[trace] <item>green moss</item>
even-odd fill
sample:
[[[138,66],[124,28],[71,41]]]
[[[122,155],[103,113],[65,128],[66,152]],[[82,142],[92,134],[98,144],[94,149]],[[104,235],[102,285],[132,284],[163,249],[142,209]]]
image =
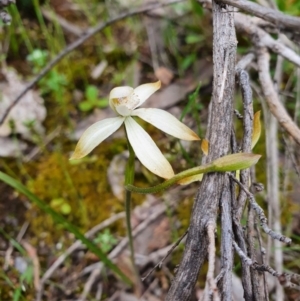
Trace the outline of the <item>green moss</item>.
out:
[[[55,205],[55,210],[63,215],[64,211],[60,204],[67,204],[71,209],[70,213],[64,215],[68,220],[85,231],[116,213],[124,210],[124,203],[120,201],[112,194],[110,186],[107,179],[107,169],[114,153],[125,147],[117,143],[103,143],[101,150],[97,155],[91,156],[79,163],[74,164],[69,161],[68,156],[59,152],[55,152],[48,155],[44,155],[39,162],[31,163],[29,168],[31,172],[32,179],[27,182],[27,186],[40,198],[50,205]],[[33,205],[27,212],[27,218],[31,223],[31,229],[38,238],[43,234],[46,242],[55,241],[62,235],[63,229],[54,223],[51,217],[46,214]],[[139,204],[144,200],[144,196],[135,194],[133,196],[133,206]],[[124,225],[121,223],[118,228],[123,232]]]

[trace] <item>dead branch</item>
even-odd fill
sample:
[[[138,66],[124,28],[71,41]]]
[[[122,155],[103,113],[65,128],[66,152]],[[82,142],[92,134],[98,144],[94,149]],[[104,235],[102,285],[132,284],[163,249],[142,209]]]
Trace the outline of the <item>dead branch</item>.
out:
[[[161,268],[161,267],[163,263],[166,259],[174,250],[186,236],[188,232],[188,229],[173,245],[168,251],[166,254],[153,268],[143,277],[140,279],[143,281],[151,275],[154,270],[158,267]]]
[[[244,131],[242,143],[242,151],[247,153],[251,153],[251,146],[253,127],[253,110],[252,95],[252,91],[250,86],[249,77],[248,73],[244,70],[241,70],[238,74],[239,84],[241,88],[242,95],[243,101],[244,114],[243,123],[243,129]],[[246,193],[242,189],[238,196],[237,202],[236,206],[235,211],[237,211],[237,218],[240,220],[246,201],[247,197]],[[240,171],[240,175],[241,183],[248,186],[250,172],[248,168],[244,170]]]
[[[245,70],[241,69],[237,65],[236,70],[236,75],[238,79],[239,84],[241,88],[243,103],[243,115],[244,113],[243,122],[243,137],[241,149],[245,152],[251,152],[251,142],[253,127],[253,113],[252,96],[252,92],[249,81],[249,75]],[[233,228],[235,235],[237,241],[239,245],[243,252],[248,253],[247,246],[244,235],[244,232],[241,226],[240,222],[247,198],[245,191],[240,190],[237,200],[236,202],[234,198],[233,205],[234,210],[233,215]],[[253,290],[252,274],[249,266],[242,262],[242,281],[244,289],[244,296],[246,301],[253,300],[255,293]],[[240,172],[241,180],[247,187],[249,184],[249,170],[244,170]],[[240,62],[238,65],[242,65]]]
[[[257,25],[256,19],[253,18],[242,13],[235,13],[234,17],[235,21],[236,29],[237,31],[247,35],[251,40],[255,46],[264,47],[269,49],[273,52],[278,54],[282,56],[291,62],[300,67],[300,56],[290,47],[286,46],[282,41],[276,40],[269,34],[264,30]],[[211,9],[211,0],[200,0],[199,2],[206,8]]]
[[[292,243],[291,239],[279,233],[277,233],[270,229],[267,224],[267,219],[262,208],[258,205],[253,194],[239,181],[234,177],[231,174],[227,173],[227,175],[245,191],[249,199],[249,200],[251,207],[256,213],[260,221],[262,229],[263,229],[265,233],[269,235],[274,239],[278,240],[285,243],[289,245]]]
[[[246,263],[251,268],[261,272],[267,272],[271,274],[272,276],[277,277],[282,286],[296,289],[300,290],[300,286],[296,284],[291,282],[292,279],[294,274],[283,273],[283,274],[279,273],[270,266],[265,264],[260,265],[249,258],[239,247],[235,241],[234,240],[233,245],[237,254],[238,254],[242,261]]]
[[[280,101],[278,95],[275,90],[273,84],[270,74],[270,69],[269,64],[270,56],[266,48],[262,47],[264,48],[259,48],[258,53],[258,60],[259,78],[264,95],[269,108],[271,112],[276,118],[281,126],[291,135],[298,144],[300,144],[300,130],[288,114],[285,108]]]
[[[144,231],[147,227],[166,211],[166,207],[164,204],[160,204],[158,205],[157,205],[153,213],[137,226],[132,232],[132,234],[133,238],[134,238]],[[92,273],[89,278],[84,289],[84,295],[88,294],[93,284],[97,279],[97,277],[101,271],[103,263],[102,262],[98,262],[88,267],[87,267],[82,271],[81,275],[84,275],[88,273]],[[108,258],[112,260],[113,261],[122,253],[128,244],[129,240],[128,237],[124,237],[113,250],[109,253]],[[40,301],[41,299],[37,299],[37,301]],[[40,297],[41,298],[41,294]]]
[[[234,7],[238,8],[255,16],[259,17],[263,19],[271,22],[279,28],[291,29],[299,32],[300,28],[300,18],[288,15],[285,14],[277,10],[270,8],[265,7],[250,1],[244,0],[220,0],[220,2],[225,3]],[[244,23],[247,24],[247,22]]]
[[[219,205],[221,209],[221,267],[221,271],[219,275],[216,280],[219,290],[220,295],[222,296],[223,300],[230,300],[233,291],[232,284],[232,274],[233,260],[232,237],[233,230],[232,227],[232,207],[233,199],[235,199],[235,191],[234,186],[230,183],[226,183],[225,185],[230,187],[230,189],[224,189],[223,193],[221,196],[220,203]]]
[[[275,40],[272,36],[262,29],[258,27],[254,22],[253,24],[251,17],[245,15],[238,12],[235,16],[235,23],[237,31],[247,35],[251,40],[254,45],[258,47],[265,47],[269,49],[273,52],[277,54],[282,56],[291,62],[300,67],[300,57],[295,51],[288,47],[282,42],[279,40]]]
[[[271,221],[269,216],[269,224],[271,228],[280,233],[282,231],[281,222],[281,208],[279,190],[279,164],[278,135],[278,122],[276,118],[268,112],[265,117],[269,117],[267,123],[265,123],[266,142],[267,158],[267,197],[269,214],[272,218]],[[274,268],[281,274],[283,270],[283,251],[281,247],[280,242],[276,240],[271,242],[270,237],[268,241],[271,246],[270,252],[274,248]],[[282,98],[278,93],[282,83],[284,58],[278,55],[277,59],[274,77],[274,82],[273,86],[275,91],[277,92],[279,101],[282,102]],[[284,300],[284,292],[281,285],[276,285],[276,300]],[[281,33],[277,39],[281,40]]]
[[[209,153],[205,160],[207,163],[229,152],[232,123],[233,101],[235,73],[236,40],[233,15],[231,7],[223,8],[219,3],[213,2],[213,26],[214,30],[213,47],[214,74],[213,93],[209,114],[208,131],[206,137],[210,145]],[[229,181],[226,181],[224,176],[220,174],[212,173],[204,176],[202,183],[195,201],[187,239],[186,246],[180,266],[166,298],[167,301],[184,301],[190,299],[195,284],[197,280],[199,271],[207,255],[208,247],[207,227],[209,223],[215,223],[219,204],[222,196],[224,202],[230,202],[232,198],[226,199],[231,193],[224,194],[225,189],[230,191]],[[225,58],[228,52],[228,58],[227,73],[222,101],[219,103],[220,95],[220,88],[224,80]],[[221,295],[220,298],[225,301],[233,299],[225,299]]]
[[[242,70],[245,70],[249,64],[251,64],[255,58],[255,57],[254,53],[250,53],[252,52],[249,53],[241,58],[237,63],[236,66],[235,71],[236,69],[236,74],[240,74],[238,73]]]
[[[216,251],[215,240],[215,235],[216,225],[210,222],[207,227],[207,234],[209,243],[208,244],[208,269],[206,277],[206,284],[204,296],[204,301],[208,301],[212,299],[214,301],[219,301],[220,299],[218,290],[215,279],[214,280],[215,260]]]
[[[99,276],[101,272],[103,267],[103,263],[101,263],[97,268],[93,270],[84,286],[83,293],[82,291],[80,298],[76,301],[85,301],[87,296],[89,293],[98,276]]]
[[[57,259],[49,268],[44,274],[40,281],[40,286],[38,291],[36,301],[41,300],[42,295],[44,288],[44,286],[47,281],[53,274],[57,269],[66,259],[69,256],[75,251],[83,245],[81,241],[79,240],[78,240],[70,246],[64,253],[60,255]],[[119,219],[124,218],[125,216],[125,212],[121,212],[117,214],[116,214],[104,221],[94,227],[87,232],[85,233],[85,237],[88,238],[92,237],[94,235],[98,232],[107,227]]]
[[[262,244],[262,240],[261,233],[259,230],[257,223],[256,221],[255,223],[255,229],[257,234],[259,247],[261,256],[262,264],[265,264],[266,251]],[[269,301],[269,297],[268,286],[265,273],[263,273],[263,281],[264,293],[265,301]]]
[[[5,258],[3,268],[4,272],[5,271],[9,268],[11,261],[11,256],[13,252],[14,248],[13,244],[10,241],[9,247],[5,253]],[[22,226],[16,238],[16,240],[19,244],[20,243],[28,228],[29,224],[28,222],[25,222]]]
[[[247,227],[247,238],[246,236],[248,247],[248,255],[252,260],[256,262],[257,254],[256,255],[255,240],[256,233],[254,225],[256,217],[250,203],[248,205]],[[262,301],[266,299],[263,293],[264,292],[261,287],[260,281],[261,275],[258,271],[254,269],[250,269],[251,278],[253,294],[254,296],[254,300]]]

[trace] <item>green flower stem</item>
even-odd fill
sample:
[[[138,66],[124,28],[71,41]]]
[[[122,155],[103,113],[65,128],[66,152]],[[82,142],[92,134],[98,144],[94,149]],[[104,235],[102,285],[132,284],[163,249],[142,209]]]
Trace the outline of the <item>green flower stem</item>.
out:
[[[205,173],[214,172],[227,172],[239,170],[243,169],[248,168],[257,163],[261,156],[256,154],[248,153],[238,153],[236,154],[231,154],[217,159],[208,164],[189,169],[179,173],[170,179],[160,184],[153,187],[143,188],[136,187],[131,184],[126,184],[125,187],[128,191],[145,194],[150,193],[156,193],[162,191],[181,180],[193,176]]]
[[[166,189],[175,184],[179,181],[188,177],[196,175],[215,171],[215,166],[211,163],[209,164],[189,169],[180,173],[179,173],[170,179],[162,183],[152,187],[142,188],[134,186],[130,184],[125,185],[125,188],[129,191],[143,194],[156,193],[157,193]]]
[[[126,189],[125,196],[125,205],[126,217],[127,235],[128,235],[130,251],[131,259],[134,271],[136,275],[137,280],[138,282],[140,278],[138,270],[135,263],[135,256],[133,242],[131,223],[131,191],[127,190]],[[128,185],[132,185],[134,181],[135,169],[135,154],[129,141],[127,136],[127,141],[129,153],[129,158],[126,165],[125,172],[125,187]]]

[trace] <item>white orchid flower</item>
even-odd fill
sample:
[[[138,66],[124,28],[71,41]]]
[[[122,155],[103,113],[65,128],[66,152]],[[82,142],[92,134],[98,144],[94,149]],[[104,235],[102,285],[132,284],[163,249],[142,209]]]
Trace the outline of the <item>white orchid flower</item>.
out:
[[[114,88],[110,93],[109,100],[110,107],[120,116],[117,117],[105,119],[95,123],[86,130],[81,137],[71,158],[76,159],[82,158],[88,154],[105,139],[119,129],[124,122],[129,141],[137,157],[145,167],[158,176],[168,179],[174,176],[174,172],[170,164],[163,155],[147,132],[131,117],[136,116],[146,121],[161,130],[177,138],[185,140],[200,140],[196,133],[178,120],[172,115],[164,110],[152,108],[144,108],[136,109],[141,105],[156,91],[162,86],[159,80],[158,82],[141,85],[134,89],[128,86]]]

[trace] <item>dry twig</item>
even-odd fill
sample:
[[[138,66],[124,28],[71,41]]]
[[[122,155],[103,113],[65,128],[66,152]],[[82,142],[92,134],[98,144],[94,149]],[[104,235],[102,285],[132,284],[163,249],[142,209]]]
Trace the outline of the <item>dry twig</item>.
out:
[[[272,36],[262,29],[258,27],[254,22],[253,24],[251,17],[245,15],[238,12],[235,16],[235,23],[237,31],[241,32],[249,37],[254,45],[258,47],[265,47],[269,49],[273,52],[286,58],[287,60],[300,67],[300,56],[293,50],[280,41],[279,40],[275,40]]]
[[[285,287],[291,288],[295,289],[300,290],[300,286],[296,284],[291,282],[292,279],[298,279],[293,276],[298,274],[294,274],[282,273],[284,274],[279,273],[270,266],[265,264],[260,265],[256,262],[255,262],[244,253],[239,247],[235,241],[233,241],[233,245],[237,254],[238,254],[242,261],[247,264],[251,268],[261,272],[267,272],[278,279],[281,284]]]
[[[157,267],[161,268],[162,265],[165,260],[173,251],[180,243],[184,238],[187,235],[188,231],[188,229],[173,245],[168,251],[164,257],[141,279],[143,281],[147,278],[148,278]]]
[[[270,70],[269,66],[270,56],[266,48],[260,48],[258,51],[258,58],[259,78],[264,95],[269,108],[271,112],[276,118],[281,126],[291,135],[298,144],[300,144],[300,130],[288,114],[285,108],[280,101],[278,95],[275,90],[273,84],[270,74]]]
[[[245,70],[247,67],[249,65],[254,61],[255,57],[254,53],[250,53],[252,52],[249,53],[241,58],[237,63],[235,68],[236,72],[238,75],[241,70]]]
[[[136,227],[132,232],[132,234],[133,238],[140,234],[141,233],[153,222],[161,215],[165,212],[166,208],[166,206],[162,204],[160,204],[156,206],[156,210],[147,218]],[[85,268],[81,275],[88,274],[86,273],[91,273],[94,275],[89,277],[88,282],[85,287],[84,289],[84,293],[86,296],[89,292],[94,282],[101,271],[102,267],[102,262],[98,262],[94,264]],[[108,256],[109,259],[113,260],[117,258],[125,248],[128,244],[129,239],[125,236],[119,243],[110,253]]]
[[[263,229],[265,233],[269,235],[274,239],[278,240],[285,243],[289,245],[292,243],[291,239],[279,233],[277,233],[270,229],[267,224],[267,219],[262,208],[258,205],[253,194],[249,192],[249,190],[239,181],[234,177],[231,174],[227,173],[227,174],[230,178],[231,179],[240,186],[240,188],[244,190],[248,196],[251,207],[256,213],[260,221],[262,229]]]
[[[287,15],[277,10],[259,5],[253,2],[245,0],[220,0],[220,2],[225,3],[232,6],[240,9],[260,18],[271,22],[279,28],[284,28],[291,29],[295,31],[300,31],[300,18],[298,17]]]
[[[207,283],[205,291],[206,295],[204,300],[207,301],[211,300],[210,294],[212,296],[212,300],[215,301],[219,301],[220,299],[218,289],[214,278],[215,262],[215,255],[216,251],[215,240],[215,233],[216,225],[212,223],[209,223],[207,227],[207,234],[209,243],[208,246],[208,269],[206,277],[206,281]]]
[[[244,131],[242,143],[242,147],[241,148],[243,152],[247,153],[251,153],[251,147],[253,127],[253,110],[252,95],[252,91],[250,86],[249,77],[248,73],[244,70],[242,70],[238,73],[239,85],[240,85],[242,94],[244,111],[243,112],[244,117],[243,120],[243,129]],[[242,189],[238,196],[237,202],[235,210],[237,211],[237,216],[240,221],[240,219],[245,205],[246,199],[246,194]],[[240,171],[240,177],[241,181],[244,185],[248,185],[250,172],[248,168],[244,170]]]
[[[12,243],[10,242],[9,248],[7,250],[5,254],[5,258],[3,268],[4,272],[5,271],[7,270],[10,264],[11,255],[14,249],[14,247]],[[29,224],[28,222],[25,222],[22,226],[16,238],[16,240],[19,244],[20,243],[28,228]]]
[[[213,85],[213,94],[209,112],[209,118],[206,137],[210,145],[209,154],[205,158],[205,163],[220,157],[229,152],[232,123],[233,102],[235,74],[236,40],[233,15],[231,6],[226,8],[218,2],[214,0],[213,5],[213,28],[214,32],[213,43],[214,78]],[[215,223],[221,198],[226,202],[231,202],[230,191],[230,184],[222,174],[211,173],[204,176],[194,205],[185,249],[181,263],[166,298],[167,301],[183,301],[190,300],[193,289],[198,277],[198,273],[206,257],[209,243],[207,233],[207,227],[209,223]],[[226,53],[228,53],[228,58],[227,73],[224,91],[221,104],[219,101],[225,66],[225,61]],[[232,300],[232,297],[224,299],[222,295],[220,297],[223,301]],[[229,190],[229,194],[224,194],[225,190]]]
[[[38,301],[41,300],[45,283],[53,274],[56,270],[66,259],[69,256],[76,250],[82,246],[83,246],[82,241],[78,240],[70,246],[64,253],[60,255],[44,274],[40,281],[40,286],[38,291],[36,300]],[[126,213],[122,212],[117,214],[116,214],[104,221],[94,227],[88,231],[85,235],[86,238],[90,238],[98,232],[107,227],[119,219],[124,218]]]

